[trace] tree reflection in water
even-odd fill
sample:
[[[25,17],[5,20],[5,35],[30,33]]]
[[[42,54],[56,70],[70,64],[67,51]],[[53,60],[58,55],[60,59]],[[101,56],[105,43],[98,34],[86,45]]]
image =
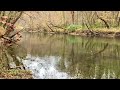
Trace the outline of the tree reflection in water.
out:
[[[5,69],[18,68],[23,69],[24,66],[26,70],[31,70],[33,73],[33,77],[36,78],[40,78],[44,79],[51,78],[55,79],[55,78],[59,79],[74,78],[93,79],[98,78],[106,78],[104,79],[113,78],[120,78],[120,45],[119,40],[114,40],[95,38],[87,38],[74,36],[64,35],[53,35],[41,34],[37,33],[39,34],[25,34],[22,41],[20,42],[19,46],[15,45],[7,47],[1,44],[0,49],[0,70]]]
[[[23,60],[25,58],[27,54],[25,50],[26,49],[24,49],[21,47],[17,45],[8,46],[4,46],[2,43],[0,46],[0,68],[1,70],[4,69],[6,70],[16,68],[17,70],[17,68],[21,69],[25,69],[22,67],[24,67],[22,62],[22,58]]]
[[[98,78],[120,78],[120,56],[120,45],[119,40],[113,40],[115,39],[108,40],[110,39],[91,38],[87,38],[74,36],[64,35],[47,35],[36,33],[38,34],[25,34],[24,39],[21,43],[22,46],[27,49],[27,53],[32,56],[28,58],[30,59],[29,60],[25,60],[24,64],[26,65],[26,68],[32,70],[34,75],[37,78],[82,78],[93,78],[91,79]],[[52,72],[49,72],[49,71],[51,67],[55,74],[49,74]],[[56,62],[54,66],[52,63],[52,61]],[[62,73],[62,75],[58,75],[58,73]],[[35,71],[35,67],[36,69],[39,71]],[[35,65],[37,66],[34,67],[34,64]],[[45,69],[46,67],[47,65],[47,69]],[[56,76],[57,74],[58,76],[58,77]],[[53,57],[55,58],[50,58]],[[40,68],[39,66],[40,63]],[[49,65],[48,63],[49,61]]]

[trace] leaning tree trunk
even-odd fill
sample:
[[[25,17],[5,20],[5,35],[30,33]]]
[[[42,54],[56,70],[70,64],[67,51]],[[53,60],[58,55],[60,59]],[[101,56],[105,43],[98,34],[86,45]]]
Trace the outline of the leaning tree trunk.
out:
[[[104,18],[98,17],[100,16],[96,13],[98,12],[95,12],[98,19],[99,19],[104,22],[105,26],[109,29],[110,27],[106,20],[102,19]]]
[[[23,11],[1,11],[0,14],[0,38],[3,38],[5,43],[15,43],[15,42],[19,40],[15,38],[12,38],[20,32],[15,30],[15,25],[14,27],[15,24],[22,15],[23,13]],[[20,31],[22,31],[21,29]]]

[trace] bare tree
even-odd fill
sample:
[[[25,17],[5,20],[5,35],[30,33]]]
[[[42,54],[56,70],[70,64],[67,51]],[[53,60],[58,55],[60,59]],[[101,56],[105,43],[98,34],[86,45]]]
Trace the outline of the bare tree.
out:
[[[97,13],[98,12],[95,12],[97,17],[99,18],[97,19],[99,19],[104,22],[104,23],[109,30],[110,27],[105,19],[101,18]]]
[[[72,24],[76,23],[75,22],[75,17],[74,19],[75,15],[75,11],[71,11],[72,20]]]

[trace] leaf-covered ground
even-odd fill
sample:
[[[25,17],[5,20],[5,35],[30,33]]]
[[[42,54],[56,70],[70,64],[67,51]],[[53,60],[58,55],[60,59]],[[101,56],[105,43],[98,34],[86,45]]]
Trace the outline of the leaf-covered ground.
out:
[[[17,70],[13,69],[11,70],[1,70],[0,73],[0,79],[32,79],[32,75],[30,71],[22,70]]]

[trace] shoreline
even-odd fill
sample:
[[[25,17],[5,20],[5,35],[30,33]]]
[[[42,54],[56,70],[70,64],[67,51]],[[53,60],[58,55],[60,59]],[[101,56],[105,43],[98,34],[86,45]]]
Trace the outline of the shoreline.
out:
[[[24,32],[33,33],[39,33],[37,32],[42,33],[55,34],[62,34],[69,35],[78,36],[91,37],[95,37],[108,38],[120,38],[120,31],[114,32],[116,31],[104,31],[100,30],[102,31],[98,30],[93,30],[95,31],[91,30],[80,30],[82,31],[69,32],[65,32],[53,31],[55,32],[50,31],[46,32],[48,31],[26,31]]]

